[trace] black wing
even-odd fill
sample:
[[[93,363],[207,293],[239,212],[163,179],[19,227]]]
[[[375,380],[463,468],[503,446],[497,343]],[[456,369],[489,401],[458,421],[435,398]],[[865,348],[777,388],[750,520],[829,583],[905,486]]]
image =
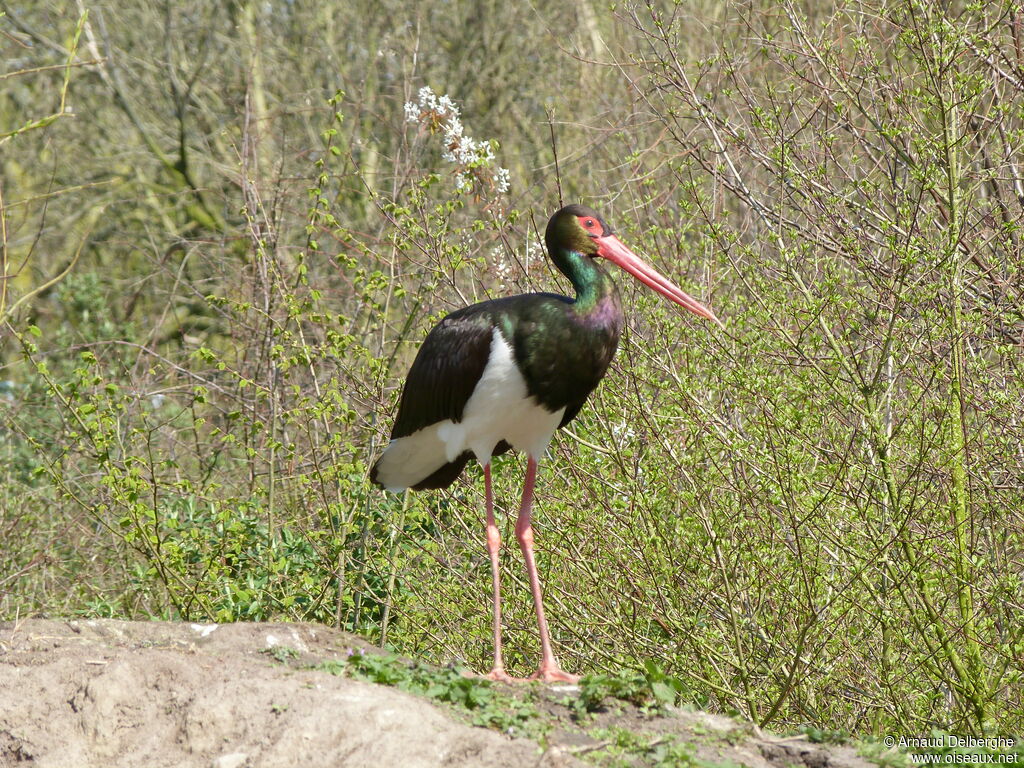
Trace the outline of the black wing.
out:
[[[576,417],[579,413],[586,401],[586,395],[584,397],[566,406],[566,409],[560,422],[558,428],[560,429],[564,427]],[[590,391],[586,394],[589,395]]]
[[[490,354],[494,326],[491,316],[477,304],[448,315],[429,333],[420,348],[406,379],[391,437],[395,439],[407,436],[419,430],[443,420],[461,421],[465,406],[482,375]]]
[[[495,325],[493,316],[482,303],[452,313],[442,320],[428,335],[421,346],[406,379],[391,436],[392,441],[399,440],[443,420],[462,421],[466,405],[483,374],[489,358]],[[472,455],[470,451],[464,451],[452,461],[444,463],[429,475],[409,484],[415,490],[446,487],[455,481]],[[386,450],[370,470],[371,481],[380,484],[378,474],[387,454]],[[493,449],[494,456],[510,450],[511,446],[502,439]]]

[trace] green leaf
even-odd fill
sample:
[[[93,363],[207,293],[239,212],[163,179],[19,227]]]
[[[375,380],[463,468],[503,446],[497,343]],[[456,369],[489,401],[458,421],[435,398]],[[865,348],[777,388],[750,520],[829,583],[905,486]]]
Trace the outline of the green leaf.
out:
[[[662,681],[656,681],[651,684],[651,690],[656,700],[663,705],[670,705],[675,704],[676,694],[672,687]]]

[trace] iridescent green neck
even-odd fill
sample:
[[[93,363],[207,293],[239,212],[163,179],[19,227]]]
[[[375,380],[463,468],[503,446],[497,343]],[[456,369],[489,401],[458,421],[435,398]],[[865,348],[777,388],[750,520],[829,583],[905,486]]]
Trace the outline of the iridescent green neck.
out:
[[[571,282],[576,292],[575,308],[581,313],[586,313],[596,308],[603,298],[614,295],[617,290],[614,282],[608,274],[597,262],[595,258],[573,251],[559,251],[554,254],[552,259],[557,267]]]

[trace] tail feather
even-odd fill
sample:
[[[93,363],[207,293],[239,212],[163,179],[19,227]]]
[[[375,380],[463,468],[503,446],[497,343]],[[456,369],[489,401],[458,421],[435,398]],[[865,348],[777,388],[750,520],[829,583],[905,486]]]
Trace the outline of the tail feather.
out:
[[[395,491],[410,488],[417,490],[446,488],[456,480],[472,456],[471,452],[465,451],[452,461],[444,463],[439,467],[418,479],[411,473],[401,473],[393,466],[385,452],[372,467],[370,474],[371,481],[388,490]]]
[[[430,475],[419,482],[411,486],[413,490],[440,489],[450,486],[459,476],[472,455],[469,451],[465,451],[451,462],[446,463]]]
[[[371,481],[388,490],[396,491],[408,488],[415,490],[447,488],[455,481],[474,454],[466,449],[449,461],[445,444],[435,428],[427,428],[405,437],[393,439],[370,470]],[[511,450],[510,444],[503,440],[493,448],[492,455],[499,455]]]
[[[440,437],[436,427],[430,427],[391,441],[373,467],[370,474],[371,480],[389,491],[415,487],[433,477],[449,464],[459,464],[456,471],[449,470],[450,478],[444,485],[431,485],[422,487],[444,487],[454,481],[469,457],[468,452],[449,462],[445,443]]]

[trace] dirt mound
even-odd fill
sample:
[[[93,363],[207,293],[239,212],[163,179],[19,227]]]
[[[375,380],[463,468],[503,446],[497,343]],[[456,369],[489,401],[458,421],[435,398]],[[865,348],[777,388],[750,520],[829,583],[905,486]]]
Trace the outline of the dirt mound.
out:
[[[29,620],[0,626],[0,766],[23,764],[43,766],[197,766],[222,768],[303,766],[484,766],[567,765],[574,761],[543,753],[536,743],[464,724],[427,701],[390,688],[275,663],[263,650],[280,646],[295,650],[312,662],[342,656],[367,644],[348,634],[321,627],[273,624],[196,625],[152,622]]]
[[[208,625],[156,622],[27,620],[0,624],[0,768],[18,765],[77,768],[130,766],[226,768],[352,766],[472,766],[476,768],[534,766],[580,766],[579,756],[603,764],[644,766],[730,764],[756,768],[870,768],[851,747],[812,745],[803,740],[764,737],[748,725],[704,712],[654,710],[615,699],[595,708],[576,686],[482,686],[512,714],[498,726],[506,732],[468,725],[470,711],[330,672],[375,660],[390,672],[424,671],[458,691],[466,684],[479,696],[481,685],[451,672],[386,656],[355,636],[320,626],[292,624],[242,624]],[[526,732],[543,742],[509,736]]]

